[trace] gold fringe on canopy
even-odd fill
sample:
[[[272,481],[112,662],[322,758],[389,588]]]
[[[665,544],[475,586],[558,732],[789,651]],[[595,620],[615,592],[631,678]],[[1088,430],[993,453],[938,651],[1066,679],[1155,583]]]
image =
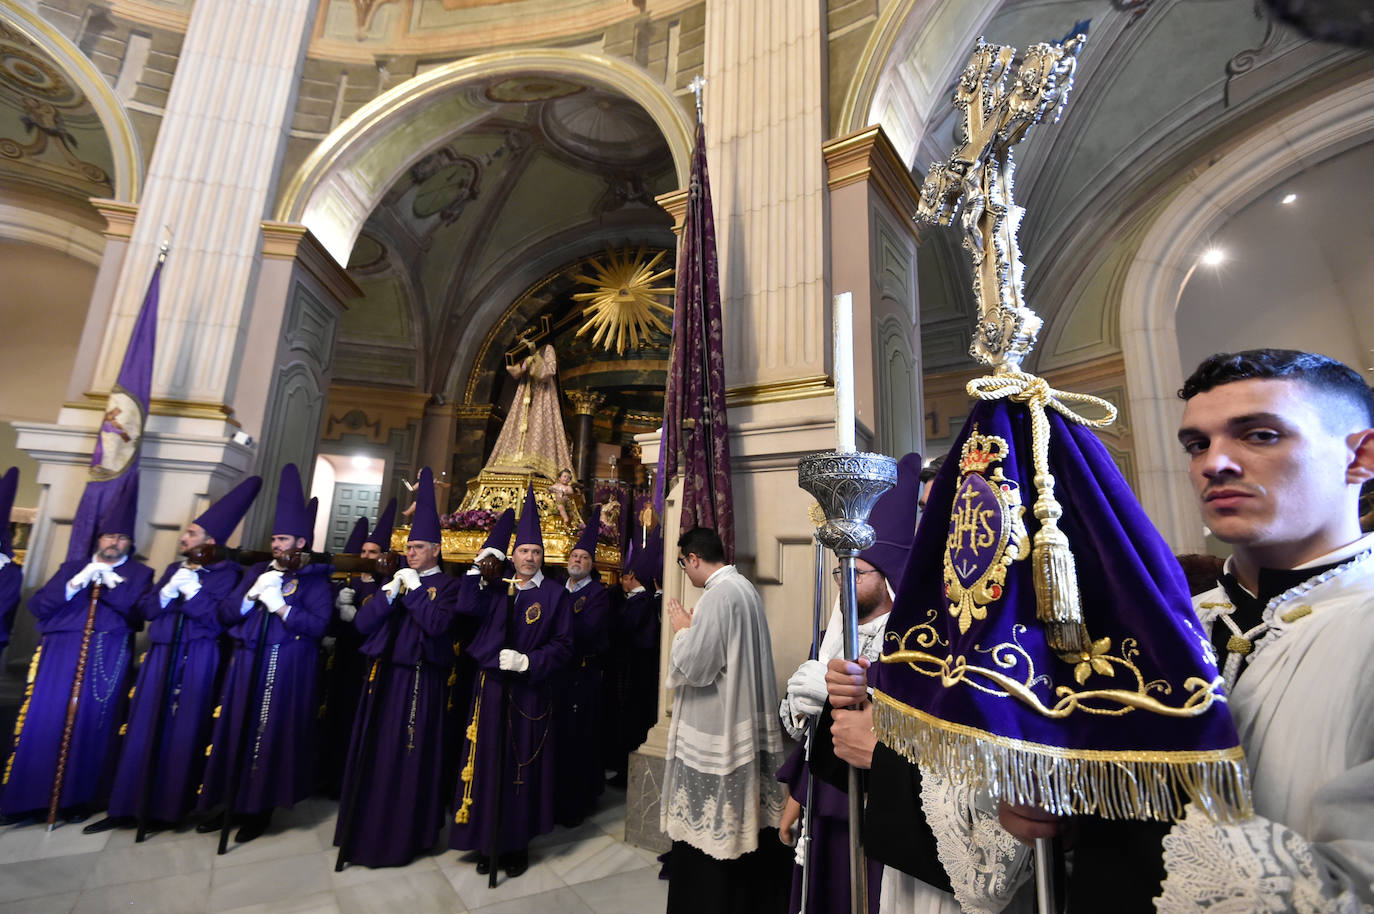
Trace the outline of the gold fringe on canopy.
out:
[[[966,386],[969,396],[986,401],[1007,398],[1027,406],[1031,416],[1034,481],[1037,492],[1033,513],[1041,525],[1034,535],[1031,558],[1037,602],[1037,618],[1047,626],[1047,640],[1053,649],[1060,652],[1088,651],[1091,639],[1084,625],[1073,555],[1067,538],[1057,523],[1063,511],[1054,494],[1055,479],[1049,470],[1049,445],[1051,434],[1046,408],[1052,408],[1069,421],[1091,428],[1103,428],[1115,421],[1117,410],[1109,401],[1089,395],[1055,390],[1043,379],[1027,372],[1003,368],[992,375],[974,379]],[[1102,419],[1091,419],[1076,412],[1068,403],[1091,404],[1106,413]]]
[[[953,779],[989,789],[995,797],[1009,803],[1041,806],[1058,815],[1095,815],[1111,819],[1148,819],[1171,822],[1181,817],[1186,804],[1191,801],[1217,822],[1236,822],[1252,816],[1248,770],[1241,747],[1210,751],[1073,750],[999,736],[979,729],[939,720],[875,689],[874,728],[879,740],[913,763],[922,765]]]

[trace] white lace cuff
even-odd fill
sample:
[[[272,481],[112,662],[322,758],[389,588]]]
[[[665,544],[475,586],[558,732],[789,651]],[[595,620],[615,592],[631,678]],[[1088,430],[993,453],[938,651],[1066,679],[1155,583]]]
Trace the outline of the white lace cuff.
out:
[[[1216,824],[1191,803],[1184,816],[1163,839],[1166,876],[1156,907],[1159,914],[1285,914],[1357,914],[1368,909],[1349,890],[1341,891],[1337,883],[1324,877],[1320,861],[1309,842],[1294,830],[1259,816],[1237,824]]]
[[[1019,842],[998,823],[995,804],[969,787],[938,776],[921,765],[921,799],[927,821],[936,837],[938,856],[950,880],[955,897],[963,910],[972,914],[997,914],[1007,905],[1029,874],[1030,849]]]

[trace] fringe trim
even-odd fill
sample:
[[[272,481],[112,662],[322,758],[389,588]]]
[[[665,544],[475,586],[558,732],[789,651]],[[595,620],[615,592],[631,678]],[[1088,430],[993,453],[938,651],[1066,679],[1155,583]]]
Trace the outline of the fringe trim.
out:
[[[879,740],[909,760],[954,780],[989,789],[996,798],[1012,803],[1038,806],[1058,815],[1096,815],[1111,819],[1150,819],[1169,822],[1181,818],[1187,803],[1195,803],[1212,820],[1225,823],[1241,821],[1253,816],[1248,769],[1242,748],[1192,751],[1073,750],[1006,737],[936,719],[875,689],[874,728]]]

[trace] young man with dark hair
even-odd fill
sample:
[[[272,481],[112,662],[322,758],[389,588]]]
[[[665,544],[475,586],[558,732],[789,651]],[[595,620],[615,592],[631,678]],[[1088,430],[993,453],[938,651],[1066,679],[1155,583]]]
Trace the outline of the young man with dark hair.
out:
[[[785,795],[775,776],[783,757],[771,639],[761,600],[753,585],[731,565],[726,565],[723,544],[714,530],[697,527],[679,537],[677,562],[693,585],[706,589],[695,609],[688,611],[675,597],[666,602],[667,618],[673,632],[665,684],[675,691],[667,749],[660,818],[662,828],[672,841],[667,912],[783,912],[787,906],[789,853],[778,843],[776,831]]]

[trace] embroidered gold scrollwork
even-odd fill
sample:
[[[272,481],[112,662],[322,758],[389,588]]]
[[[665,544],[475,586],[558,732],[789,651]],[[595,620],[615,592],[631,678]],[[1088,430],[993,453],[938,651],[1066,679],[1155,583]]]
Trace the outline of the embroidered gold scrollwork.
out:
[[[965,685],[995,697],[1016,698],[1047,718],[1060,719],[1079,711],[1095,715],[1120,716],[1137,709],[1172,717],[1192,717],[1202,714],[1216,702],[1226,702],[1220,675],[1210,682],[1200,677],[1188,677],[1177,690],[1183,697],[1182,702],[1171,702],[1176,690],[1173,685],[1158,679],[1147,681],[1137,662],[1140,653],[1134,638],[1124,638],[1119,651],[1113,655],[1110,637],[1095,640],[1088,651],[1059,655],[1061,660],[1074,664],[1074,679],[1082,687],[1094,676],[1115,678],[1118,671],[1131,674],[1122,688],[1076,688],[1059,684],[1050,696],[1051,679],[1046,674],[1037,674],[1032,656],[1019,641],[1028,628],[1020,624],[1013,625],[1010,639],[986,648],[974,643],[970,654],[954,654],[936,628],[937,610],[927,612],[926,623],[909,628],[905,633],[888,632],[885,637],[898,648],[882,656],[883,663],[904,663],[919,674],[940,678],[942,687]]]

